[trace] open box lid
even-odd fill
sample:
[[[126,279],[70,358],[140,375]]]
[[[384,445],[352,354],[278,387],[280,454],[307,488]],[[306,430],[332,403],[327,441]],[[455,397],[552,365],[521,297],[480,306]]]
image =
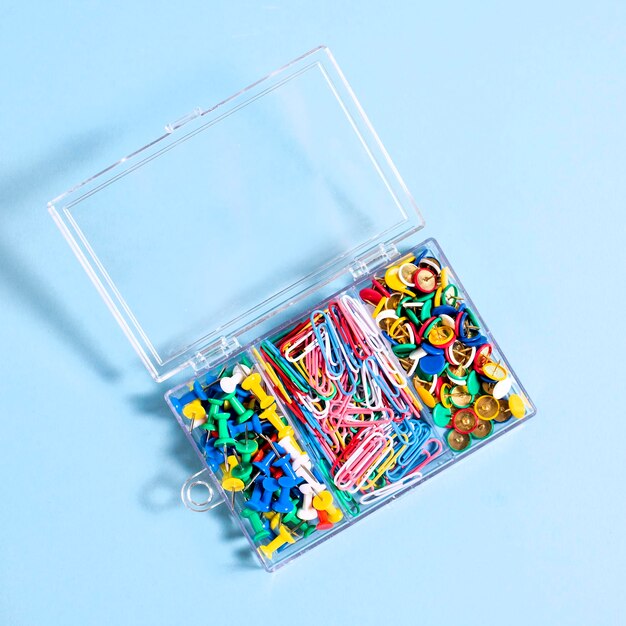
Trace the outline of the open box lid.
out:
[[[168,127],[161,137],[48,203],[50,212],[111,311],[155,380],[162,381],[189,365],[197,368],[238,345],[242,333],[344,273],[347,280],[369,269],[373,258],[394,257],[397,242],[424,226],[419,211],[329,50],[321,46],[213,107],[196,111]]]

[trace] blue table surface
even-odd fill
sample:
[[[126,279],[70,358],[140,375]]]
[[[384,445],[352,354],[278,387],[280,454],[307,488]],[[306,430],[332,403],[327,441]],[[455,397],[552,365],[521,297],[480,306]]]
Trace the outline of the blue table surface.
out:
[[[433,3],[383,2],[33,2],[4,0],[0,22],[1,94],[0,99],[0,332],[3,411],[0,423],[0,623],[9,625],[86,624],[622,624],[626,621],[623,596],[626,555],[623,375],[625,285],[626,5],[622,2]],[[199,104],[208,106],[320,43],[329,44],[427,219],[424,235],[437,237],[539,409],[536,418],[271,576],[256,566],[241,535],[223,511],[195,515],[181,506],[180,483],[200,465],[161,398],[167,387],[151,381],[45,210],[49,199],[156,136],[159,128]]]

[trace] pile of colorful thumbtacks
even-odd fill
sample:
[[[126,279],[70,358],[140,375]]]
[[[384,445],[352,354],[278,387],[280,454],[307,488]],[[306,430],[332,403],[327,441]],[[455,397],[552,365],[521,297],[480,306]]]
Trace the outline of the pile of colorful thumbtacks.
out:
[[[435,425],[448,429],[445,436],[448,446],[455,452],[466,450],[474,440],[480,440],[490,436],[496,422],[505,422],[512,417],[520,419],[527,413],[523,397],[512,392],[513,376],[495,356],[493,346],[482,332],[478,318],[465,302],[457,286],[450,281],[449,270],[426,248],[419,253],[387,268],[384,277],[372,280],[371,286],[360,290],[361,299],[373,307],[372,317],[391,345],[401,364],[412,380],[420,398],[431,409]]]
[[[175,409],[189,421],[189,428],[204,450],[207,462],[221,480],[222,489],[232,493],[232,505],[235,509],[235,494],[239,493],[243,498],[240,515],[251,528],[251,534],[261,553],[270,560],[276,551],[316,532],[330,529],[343,518],[343,513],[336,505],[332,494],[327,490],[321,475],[299,444],[292,427],[287,424],[280,414],[274,397],[267,394],[260,374],[253,369],[251,362],[240,362],[217,377],[207,375],[203,381],[196,380],[191,388],[180,397],[171,399]]]

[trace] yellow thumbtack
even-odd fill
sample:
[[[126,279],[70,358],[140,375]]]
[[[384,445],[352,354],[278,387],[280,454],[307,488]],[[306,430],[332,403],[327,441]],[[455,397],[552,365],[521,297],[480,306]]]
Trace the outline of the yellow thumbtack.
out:
[[[508,400],[508,406],[509,410],[514,417],[520,419],[524,417],[526,413],[525,405],[523,399],[519,395],[515,394],[511,394]]]
[[[314,508],[319,511],[326,511],[329,521],[334,524],[343,518],[343,514],[340,509],[339,509],[333,505],[333,499],[331,493],[325,489],[314,497],[312,503]]]
[[[407,288],[407,286],[400,280],[399,275],[399,268],[396,266],[391,266],[385,273],[385,283],[391,290],[406,294],[414,298],[416,294]]]
[[[426,389],[418,385],[416,388],[417,393],[426,406],[430,408],[434,408],[436,406],[437,402],[436,398]]]
[[[260,546],[259,550],[269,559],[272,559],[274,552],[287,543],[295,543],[295,540],[287,528],[287,527],[281,524],[278,530],[278,534],[268,545]]]

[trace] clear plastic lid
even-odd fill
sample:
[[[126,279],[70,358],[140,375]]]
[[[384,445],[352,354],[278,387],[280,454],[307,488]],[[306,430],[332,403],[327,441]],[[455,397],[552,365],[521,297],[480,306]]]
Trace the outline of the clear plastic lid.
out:
[[[161,137],[50,202],[49,210],[154,379],[162,381],[190,364],[196,366],[218,346],[236,345],[241,334],[331,280],[350,275],[350,269],[377,246],[390,246],[424,226],[418,209],[328,49],[319,47],[208,110],[197,110],[166,129]]]

